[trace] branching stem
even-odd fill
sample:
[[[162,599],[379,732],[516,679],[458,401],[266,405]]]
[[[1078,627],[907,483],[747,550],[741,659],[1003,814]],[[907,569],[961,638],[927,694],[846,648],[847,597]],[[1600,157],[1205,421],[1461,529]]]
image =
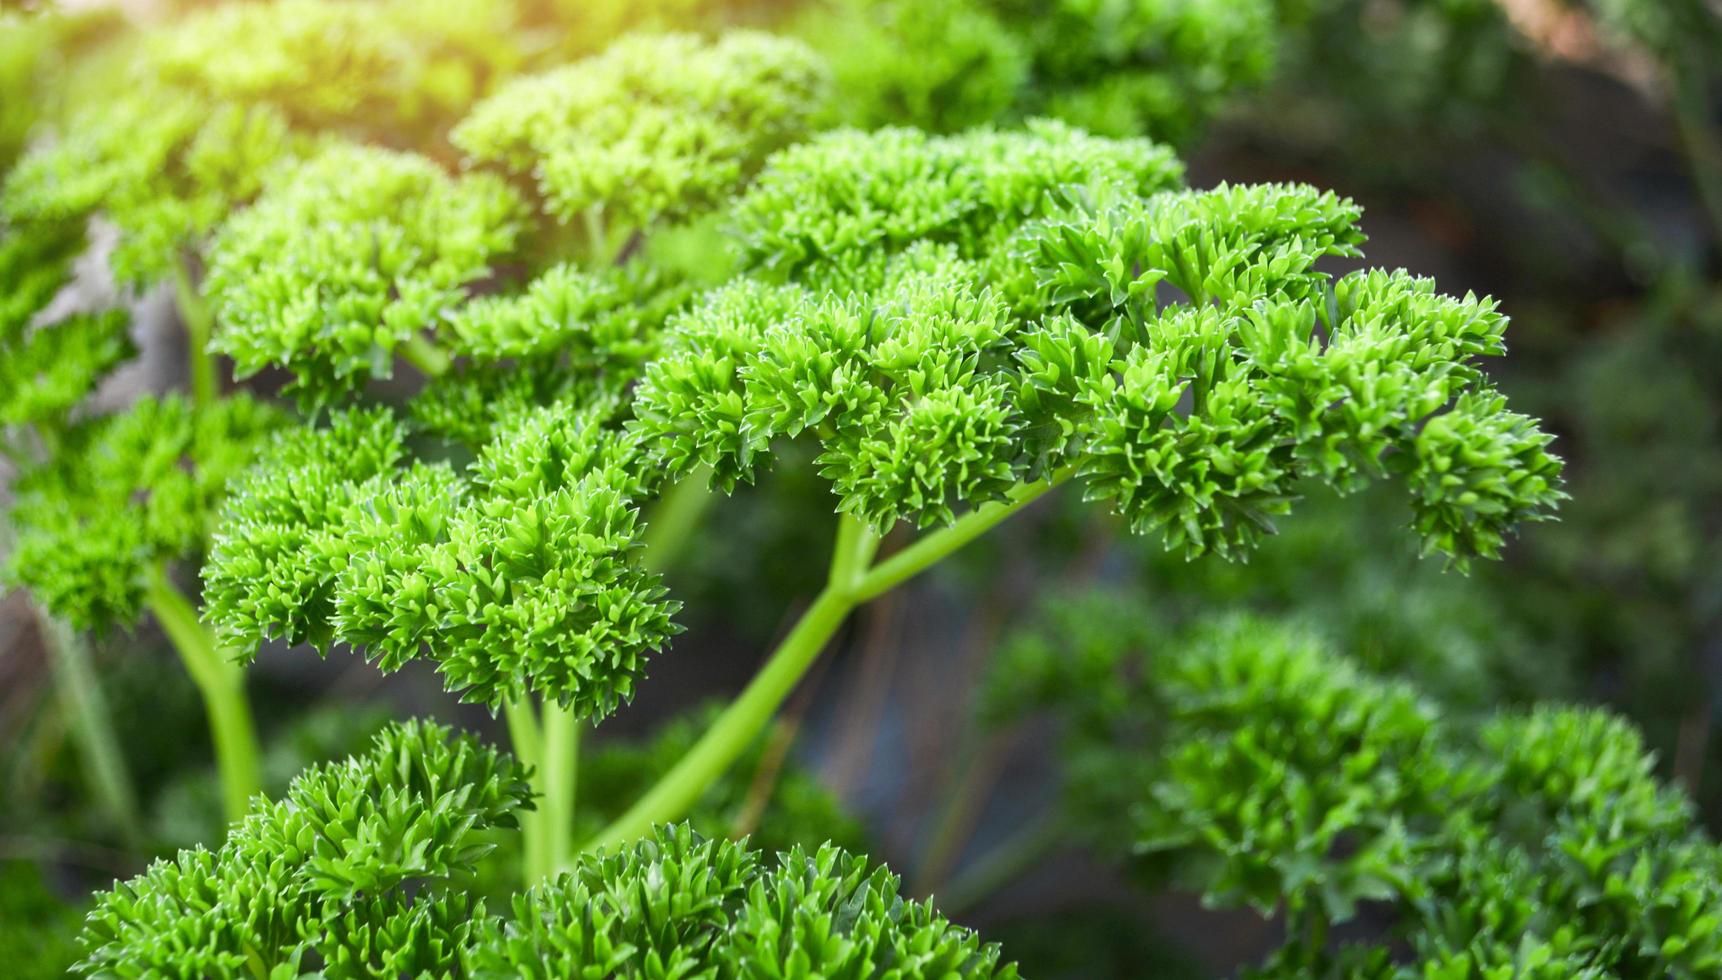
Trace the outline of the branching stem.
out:
[[[192,604],[170,579],[164,566],[158,564],[151,568],[146,585],[146,603],[176,649],[201,694],[209,721],[228,822],[243,818],[252,797],[261,792],[259,748],[244,685],[244,671],[238,664],[222,655],[209,631],[200,623]]]
[[[855,596],[858,602],[868,601],[895,587],[951,554],[1005,520],[1068,479],[1072,471],[1063,469],[1047,480],[1022,484],[1010,491],[1006,500],[988,503],[967,513],[950,525],[925,536],[872,568],[856,585]]]
[[[645,835],[653,825],[681,818],[760,733],[853,609],[916,575],[984,533],[1067,479],[1070,472],[1064,471],[1047,480],[1019,486],[1003,501],[982,506],[876,565],[871,564],[880,539],[867,526],[848,514],[840,517],[827,584],[741,694],[725,710],[689,752],[626,812],[584,845],[589,849],[615,846]]]
[[[544,777],[544,764],[541,756],[542,736],[536,711],[528,698],[504,702],[504,712],[515,757],[533,772],[533,780],[542,786]],[[543,877],[552,868],[546,860],[548,823],[544,800],[535,801],[535,809],[522,814],[523,860],[523,882],[529,885]]]

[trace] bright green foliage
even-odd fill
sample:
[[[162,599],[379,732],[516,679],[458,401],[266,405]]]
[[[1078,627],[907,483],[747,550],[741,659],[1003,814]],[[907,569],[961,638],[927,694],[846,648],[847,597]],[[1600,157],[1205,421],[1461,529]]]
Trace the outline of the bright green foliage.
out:
[[[359,648],[389,671],[420,655],[435,659],[451,691],[492,705],[533,692],[572,706],[578,715],[602,717],[630,698],[647,654],[662,647],[675,630],[669,619],[678,605],[666,599],[658,577],[639,567],[634,451],[600,409],[553,406],[526,413],[501,429],[463,476],[445,463],[414,463],[402,471],[404,429],[386,410],[337,412],[326,429],[298,429],[282,436],[236,487],[204,572],[207,615],[230,644],[251,651],[269,637],[312,643],[325,652],[337,640]]]
[[[165,82],[218,100],[278,106],[296,126],[325,127],[355,124],[392,136],[428,117],[446,117],[463,109],[487,87],[497,64],[517,57],[500,31],[508,26],[509,4],[492,0],[460,5],[461,9],[423,0],[339,3],[326,0],[272,0],[268,2],[213,5],[143,39],[149,64]]]
[[[585,404],[620,398],[658,348],[658,338],[664,319],[687,299],[691,288],[648,265],[634,263],[588,272],[571,263],[551,267],[517,294],[476,297],[449,317],[441,339],[461,360],[453,372],[432,380],[411,405],[413,417],[428,430],[473,447],[488,442],[497,422],[536,406],[558,401]]]
[[[1313,904],[1326,919],[1351,919],[1358,901],[1385,899],[1412,883],[1412,846],[1405,816],[1427,810],[1430,788],[1419,781],[1432,767],[1434,711],[1405,686],[1375,681],[1328,654],[1316,639],[1233,623],[1183,637],[1175,655],[1158,664],[1155,694],[1167,704],[1166,735],[1151,800],[1143,809],[1134,840],[1145,851],[1191,850],[1208,859],[1201,886],[1209,900],[1226,905],[1247,905],[1267,914],[1284,902],[1294,917]]]
[[[470,920],[483,915],[460,885],[470,881],[477,861],[495,845],[493,831],[516,826],[517,811],[531,804],[523,773],[511,759],[434,724],[415,722],[385,730],[366,755],[310,769],[295,781],[281,802],[258,802],[217,852],[191,849],[102,895],[79,940],[86,957],[77,967],[84,975],[198,977],[295,976],[322,968],[332,977],[419,975],[420,970],[446,970]]]
[[[867,128],[885,125],[909,126],[934,132],[952,132],[997,121],[1016,108],[1030,72],[1029,40],[1007,27],[984,0],[835,0],[811,5],[796,27],[829,63],[839,97],[832,107],[842,123]]]
[[[686,31],[714,34],[740,25],[765,24],[778,20],[784,10],[796,8],[800,0],[520,0],[523,21],[531,28],[548,34],[558,53],[577,58],[598,53],[619,38]]]
[[[523,771],[511,760],[434,724],[418,722],[386,729],[366,755],[307,770],[279,803],[258,802],[217,853],[192,849],[101,896],[80,937],[83,975],[195,977],[294,976],[317,971],[328,977],[703,976],[1014,977],[1014,968],[999,965],[1000,951],[938,915],[929,904],[903,901],[891,872],[829,844],[811,853],[796,847],[769,864],[743,844],[701,837],[686,825],[659,828],[652,836],[615,852],[583,855],[570,872],[515,897],[512,919],[492,916],[468,895],[477,862],[530,803]]]
[[[66,424],[71,412],[112,369],[134,353],[128,333],[129,318],[122,310],[72,314],[51,323],[38,322],[47,306],[71,277],[71,262],[86,244],[81,230],[70,223],[0,227],[0,279],[8,290],[0,299],[0,428],[10,437],[23,426],[40,426],[56,432]]]
[[[1184,141],[1240,90],[1260,85],[1274,70],[1282,27],[1280,4],[1267,0],[997,0],[997,4],[1033,42],[1034,75],[1046,80],[1032,107],[1095,131],[1112,134],[1148,133],[1172,142]]]
[[[1001,966],[998,947],[982,944],[972,931],[950,924],[927,903],[905,902],[898,894],[898,879],[884,868],[829,845],[810,853],[798,847],[780,855],[770,867],[740,844],[703,839],[685,826],[660,828],[653,836],[615,853],[582,857],[578,869],[515,899],[513,921],[489,920],[476,934],[468,968],[478,977],[642,976],[797,977],[1015,977],[1014,967]]]
[[[122,91],[96,105],[75,108],[60,139],[25,156],[8,179],[0,206],[11,216],[42,220],[75,220],[99,210],[118,225],[122,234],[110,261],[121,282],[140,284],[164,277],[178,260],[178,250],[204,236],[236,203],[255,195],[267,170],[296,148],[281,112],[272,106],[210,105],[196,95],[147,83]]]
[[[1019,225],[1058,206],[1051,193],[1070,187],[1102,187],[1119,196],[1147,195],[1181,184],[1183,166],[1170,151],[1146,140],[1102,140],[1058,123],[1038,121],[1022,132],[981,130],[943,138],[900,128],[873,133],[837,132],[788,149],[777,155],[737,206],[735,218],[747,263],[773,275],[838,287],[878,277],[881,259],[919,241],[953,245],[962,259],[981,260],[999,252]]]
[[[1541,519],[1559,499],[1559,466],[1533,422],[1505,411],[1472,359],[1500,353],[1505,321],[1486,300],[1440,296],[1431,281],[1371,270],[1335,278],[1316,266],[1325,257],[1359,255],[1355,204],[1299,185],[1223,186],[1204,192],[1159,190],[1178,173],[1168,158],[1137,143],[1099,140],[1046,124],[1026,134],[931,138],[900,131],[836,135],[782,153],[738,209],[746,249],[761,277],[731,284],[672,321],[663,357],[650,365],[636,396],[634,432],[672,473],[710,464],[724,486],[750,477],[775,440],[815,430],[824,449],[817,462],[849,511],[883,531],[900,519],[949,524],[957,506],[999,499],[1021,482],[1078,472],[1091,498],[1109,499],[1137,532],[1157,531],[1186,555],[1246,553],[1315,479],[1348,492],[1375,478],[1397,474],[1412,488],[1416,523],[1426,546],[1456,559],[1497,554],[1505,531],[1520,521]]]
[[[0,425],[9,426],[61,419],[96,387],[101,378],[135,353],[128,332],[130,318],[124,310],[111,310],[98,313],[76,314],[54,324],[30,332],[17,347],[0,348]]]
[[[770,152],[803,133],[824,98],[825,78],[813,54],[800,44],[761,33],[732,32],[711,43],[687,34],[625,39],[597,56],[542,75],[517,80],[477,107],[451,134],[456,145],[476,160],[533,176],[547,212],[565,221],[587,213],[631,229],[709,209],[724,201]]]
[[[989,707],[996,718],[1048,706],[1064,716],[1071,826],[1121,858],[1120,842],[1133,842],[1142,874],[1166,871],[1217,905],[1244,905],[1288,916],[1289,942],[1269,963],[1268,975],[1402,978],[1510,976],[1702,977],[1722,968],[1722,851],[1698,830],[1685,797],[1658,784],[1637,732],[1620,719],[1579,708],[1547,708],[1499,714],[1476,726],[1443,714],[1406,684],[1378,679],[1303,631],[1254,620],[1207,622],[1170,636],[1146,623],[1128,602],[1090,603],[1011,646],[997,670]],[[1392,911],[1396,938],[1414,959],[1382,949],[1328,948],[1327,926],[1351,920],[1365,901]],[[1489,973],[1514,964],[1526,972]]]
[[[511,250],[523,219],[522,203],[502,181],[486,174],[451,178],[431,161],[407,154],[369,148],[337,146],[284,175],[251,207],[223,225],[213,245],[206,287],[221,325],[213,346],[234,359],[236,375],[244,378],[271,364],[289,368],[308,397],[314,400],[390,374],[395,350],[433,324],[464,297],[464,287],[488,274],[491,263]]]
[[[313,149],[322,129],[339,129],[402,143],[422,142],[424,125],[459,112],[490,85],[490,77],[516,58],[498,32],[506,23],[506,8],[488,3],[448,5],[414,0],[273,0],[213,7],[146,30],[135,41],[135,54],[89,102],[72,106],[55,139],[26,154],[0,196],[0,210],[13,217],[68,219],[102,211],[122,232],[111,262],[121,281],[140,285],[163,277],[227,215],[259,193],[270,170]]]
[[[55,457],[22,473],[16,484],[17,500],[11,516],[19,537],[6,569],[6,578],[29,588],[50,611],[81,629],[128,627],[139,618],[147,574],[157,565],[201,553],[229,480],[251,463],[262,439],[284,420],[277,411],[241,396],[196,409],[179,396],[142,399],[120,415],[91,419],[68,431]]]
[[[1296,14],[1273,0],[928,0],[839,0],[805,18],[801,29],[833,64],[850,120],[861,125],[906,124],[941,131],[1023,115],[1049,115],[1107,136],[1146,135],[1171,142],[1184,142],[1241,91],[1263,84],[1275,71],[1282,34]]]
[[[42,78],[45,68],[53,60],[61,26],[54,16],[0,10],[0,174],[8,170],[25,145],[32,127],[36,123],[44,96]]]
[[[10,347],[22,341],[40,312],[49,304],[71,278],[71,263],[86,245],[82,229],[68,222],[40,225],[0,225],[0,281],[6,282],[6,290],[0,297],[0,342]]]

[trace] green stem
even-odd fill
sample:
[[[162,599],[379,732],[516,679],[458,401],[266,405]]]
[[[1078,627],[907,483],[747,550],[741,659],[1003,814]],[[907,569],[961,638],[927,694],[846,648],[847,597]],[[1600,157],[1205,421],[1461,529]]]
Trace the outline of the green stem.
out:
[[[1008,518],[1068,479],[1072,471],[1067,469],[1054,474],[1048,480],[1019,485],[1010,492],[1005,500],[989,503],[967,513],[952,524],[924,537],[875,566],[862,577],[855,588],[857,602],[868,601],[888,591],[954,552]]]
[[[582,219],[587,238],[588,254],[593,268],[599,268],[609,264],[612,258],[607,228],[601,204],[586,208],[582,213]]]
[[[504,702],[504,710],[514,754],[521,763],[532,770],[534,782],[542,787],[544,776],[541,730],[537,714],[529,699]],[[545,858],[547,848],[545,800],[535,800],[535,809],[524,814],[522,820],[523,856],[523,883],[529,886],[544,877],[551,868]]]
[[[436,378],[446,374],[452,362],[450,355],[422,334],[412,333],[401,345],[398,349],[403,359],[413,365],[428,378]]]
[[[207,405],[214,401],[218,393],[215,359],[209,350],[212,328],[213,316],[208,304],[192,281],[187,258],[174,264],[173,282],[179,314],[187,336],[190,380],[194,398],[198,405]]]
[[[832,577],[759,672],[688,753],[625,813],[585,844],[588,850],[616,845],[642,837],[656,823],[676,819],[690,808],[758,735],[854,607],[852,569],[865,564],[878,539],[857,520],[844,515],[840,522],[832,563]]]
[[[659,500],[649,513],[643,535],[645,548],[642,563],[647,570],[661,573],[674,564],[690,540],[698,523],[712,498],[709,488],[710,469],[702,466],[674,484]]]
[[[151,569],[146,585],[146,604],[162,626],[203,697],[219,772],[226,816],[230,822],[243,818],[252,797],[261,792],[259,749],[244,686],[244,671],[239,665],[221,655],[211,634],[199,621],[191,603],[170,580],[164,567],[158,564]]]
[[[1047,480],[1016,487],[1004,501],[984,505],[876,565],[870,565],[880,539],[852,515],[841,516],[826,585],[759,672],[685,756],[621,816],[584,845],[590,850],[637,840],[655,824],[680,818],[761,732],[851,610],[930,567],[1069,478],[1071,471],[1064,469]]]
[[[95,798],[128,845],[135,847],[143,840],[137,800],[105,699],[95,674],[87,644],[71,627],[39,607],[35,611],[64,708],[72,722],[72,727]]]
[[[579,723],[570,710],[549,699],[542,706],[544,817],[546,840],[544,861],[551,874],[567,865],[572,854],[577,778],[577,760],[579,740]]]

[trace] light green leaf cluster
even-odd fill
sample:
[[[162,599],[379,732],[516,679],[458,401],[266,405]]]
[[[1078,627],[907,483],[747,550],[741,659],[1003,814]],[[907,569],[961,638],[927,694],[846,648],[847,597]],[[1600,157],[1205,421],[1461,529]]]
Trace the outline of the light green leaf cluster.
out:
[[[582,717],[602,717],[630,698],[648,654],[662,647],[676,630],[669,619],[677,608],[657,578],[639,565],[640,528],[635,502],[644,494],[633,449],[600,407],[553,406],[529,411],[501,428],[464,475],[445,463],[415,463],[401,469],[406,431],[385,409],[336,412],[325,427],[286,432],[236,486],[204,570],[206,614],[227,642],[246,651],[273,637],[327,649],[335,642],[350,643],[390,671],[421,655],[435,660],[450,689],[492,706],[533,693],[558,700]]]
[[[1001,120],[1017,109],[1031,71],[1029,39],[1007,25],[984,0],[838,0],[807,6],[794,27],[828,63],[839,98],[831,106],[839,123],[866,129],[888,125],[907,126],[942,134]]]
[[[1296,18],[1290,5],[1263,0],[841,0],[804,14],[797,28],[830,60],[844,96],[844,119],[856,125],[907,124],[940,132],[1032,114],[1053,116],[1093,132],[1119,136],[1144,134],[1173,143],[1185,142],[1238,92],[1260,85],[1274,73],[1282,35]]]
[[[1034,72],[1043,82],[1032,108],[1095,131],[1115,135],[1146,133],[1171,142],[1185,142],[1238,92],[1261,84],[1273,74],[1287,19],[1280,3],[1268,0],[994,0],[1033,42]]]
[[[1297,185],[1223,186],[1202,192],[1159,189],[1178,173],[1164,153],[1043,124],[1027,133],[932,138],[904,131],[838,134],[780,153],[737,209],[754,276],[726,286],[671,322],[664,351],[636,390],[633,427],[652,456],[673,473],[708,464],[725,487],[750,477],[776,441],[814,430],[823,449],[817,461],[848,511],[883,531],[899,520],[949,524],[958,506],[995,500],[1025,481],[1079,474],[1091,498],[1109,499],[1137,532],[1157,531],[1184,554],[1245,554],[1314,480],[1348,492],[1377,477],[1400,476],[1409,486],[1424,545],[1456,559],[1495,554],[1515,523],[1543,518],[1559,499],[1559,465],[1532,421],[1505,411],[1473,360],[1500,353],[1505,321],[1486,300],[1440,296],[1430,281],[1372,270],[1334,278],[1318,262],[1359,255],[1356,205]]]
[[[358,146],[333,146],[274,181],[256,204],[225,222],[212,245],[206,288],[220,325],[212,347],[234,358],[235,373],[243,378],[271,365],[288,368],[307,401],[320,401],[390,374],[396,350],[435,325],[466,297],[466,287],[488,275],[492,263],[511,251],[524,220],[523,204],[506,183],[492,175],[449,176],[432,161],[410,154]]]
[[[1170,714],[1160,760],[1165,766],[1138,821],[1136,843],[1144,852],[1189,850],[1213,858],[1201,870],[1206,898],[1227,906],[1247,905],[1267,915],[1285,903],[1295,915],[1311,903],[1333,922],[1352,918],[1358,902],[1389,899],[1403,889],[1415,887],[1413,833],[1427,828],[1405,826],[1408,817],[1431,811],[1430,796],[1441,788],[1434,761],[1435,710],[1404,684],[1377,681],[1334,656],[1314,637],[1245,621],[1200,626],[1177,643],[1178,655],[1156,664],[1165,674],[1152,682]]]
[[[762,33],[736,30],[710,42],[682,34],[626,38],[599,55],[544,74],[519,79],[478,105],[452,133],[453,142],[474,160],[533,177],[547,212],[565,221],[588,213],[615,226],[637,228],[711,209],[726,200],[772,151],[804,133],[826,96],[826,80],[820,63],[803,44]]]
[[[689,297],[692,288],[674,276],[645,263],[629,263],[589,272],[570,262],[551,267],[516,294],[478,296],[448,316],[439,339],[459,361],[452,371],[432,379],[411,403],[412,417],[428,431],[474,447],[488,441],[497,422],[536,406],[558,401],[585,404],[620,399],[658,349],[663,321]]]
[[[42,78],[45,69],[53,61],[62,26],[52,14],[28,13],[7,9],[0,11],[0,174],[8,170],[25,145],[41,112],[44,96]]]
[[[659,828],[653,836],[615,853],[584,856],[577,870],[515,898],[513,920],[488,919],[475,937],[468,965],[474,975],[552,977],[573,975],[763,977],[1015,977],[1015,968],[1000,963],[1000,950],[939,915],[929,902],[906,902],[898,895],[898,877],[830,844],[810,853],[798,847],[779,855],[771,866],[736,842],[701,839],[685,826]]]
[[[741,24],[765,24],[777,22],[785,11],[799,7],[799,0],[606,0],[521,0],[522,19],[529,29],[553,35],[546,40],[556,45],[558,52],[576,58],[598,53],[619,38],[673,32],[694,32],[713,35]]]
[[[257,195],[270,171],[312,151],[326,131],[339,130],[399,144],[425,143],[424,129],[462,110],[518,58],[501,31],[511,20],[509,3],[437,4],[414,0],[272,0],[210,7],[144,30],[131,40],[135,52],[111,80],[71,109],[54,137],[26,153],[0,195],[0,211],[15,218],[65,220],[103,212],[122,232],[111,262],[121,282],[142,285],[163,278],[233,210]]]
[[[902,900],[895,875],[831,844],[808,852],[797,847],[769,862],[742,843],[701,837],[686,825],[658,827],[649,837],[617,851],[582,854],[571,871],[515,897],[512,917],[491,916],[469,893],[476,863],[531,804],[524,774],[512,760],[435,724],[416,722],[387,729],[364,756],[308,769],[277,804],[259,800],[217,853],[192,849],[101,896],[80,937],[82,975],[239,978],[252,976],[637,977],[704,976],[1015,977],[997,948],[941,917],[929,903]]]
[[[518,810],[531,806],[524,774],[512,759],[431,723],[411,722],[382,732],[368,754],[306,770],[278,803],[259,800],[218,851],[187,850],[101,896],[79,939],[84,955],[76,970],[89,976],[238,978],[258,975],[297,976],[319,971],[329,977],[441,975],[452,964],[472,921],[484,911],[464,887],[500,829],[515,828]]]
[[[1265,975],[1399,978],[1514,976],[1702,977],[1722,968],[1722,851],[1697,828],[1689,801],[1659,783],[1636,730],[1604,712],[1565,707],[1503,712],[1474,725],[1440,711],[1406,684],[1374,677],[1302,630],[1251,618],[1209,621],[1170,635],[1146,623],[1130,602],[1110,605],[1089,602],[1009,646],[988,698],[995,718],[1049,707],[1064,718],[1068,805],[1078,828],[1121,857],[1120,840],[1133,841],[1138,872],[1168,873],[1213,903],[1287,915],[1289,943],[1269,961]],[[1372,903],[1394,923],[1394,948],[1329,947],[1326,928],[1357,917],[1360,903]]]
[[[91,104],[74,108],[57,139],[25,155],[6,182],[0,205],[6,214],[18,219],[74,221],[100,210],[121,229],[111,261],[116,277],[131,285],[163,278],[178,260],[178,250],[204,236],[237,203],[256,194],[267,170],[297,150],[297,143],[279,109],[265,105],[211,104],[201,96],[145,81]]]
[[[28,425],[57,431],[66,425],[71,413],[108,372],[134,353],[128,333],[129,318],[122,310],[72,314],[51,323],[41,322],[43,311],[71,278],[71,263],[86,245],[82,230],[70,223],[0,227],[0,282],[7,283],[7,292],[0,296],[0,428],[9,437]]]
[[[125,310],[109,310],[96,313],[78,313],[28,332],[14,344],[0,344],[0,426],[9,427],[42,423],[61,423],[111,370],[136,353],[128,332],[130,317]]]
[[[877,279],[882,259],[921,240],[955,247],[960,258],[982,261],[994,255],[1024,222],[1059,208],[1053,193],[1073,187],[1097,187],[1119,196],[1147,195],[1181,185],[1184,168],[1171,151],[1146,139],[1101,139],[1056,122],[1040,120],[1019,131],[981,129],[949,137],[930,136],[914,129],[889,129],[871,133],[836,131],[778,153],[735,207],[734,220],[746,263],[770,275],[835,288]]]
[[[4,577],[29,588],[52,613],[81,629],[128,627],[141,615],[145,583],[156,565],[201,553],[229,480],[251,463],[261,441],[285,420],[279,412],[241,396],[196,409],[178,396],[143,399],[121,414],[87,420],[67,432],[53,458],[22,473],[16,483],[17,500],[10,516],[19,536]]]
[[[214,5],[188,14],[182,20],[143,38],[148,65],[164,81],[219,101],[278,106],[296,126],[323,127],[357,124],[386,134],[460,112],[491,84],[493,73],[519,57],[504,32],[512,19],[512,4],[498,0],[452,5],[415,0],[382,0],[341,3],[328,0],[268,0],[264,2]]]

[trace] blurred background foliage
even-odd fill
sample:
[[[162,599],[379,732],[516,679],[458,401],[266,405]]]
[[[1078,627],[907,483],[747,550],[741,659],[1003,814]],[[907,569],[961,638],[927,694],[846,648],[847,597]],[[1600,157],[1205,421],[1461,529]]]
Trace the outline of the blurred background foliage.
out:
[[[802,36],[829,62],[839,91],[828,125],[920,127],[943,132],[1051,115],[1108,135],[1149,135],[1179,148],[1198,187],[1224,180],[1306,180],[1364,203],[1373,260],[1495,296],[1514,321],[1500,381],[1516,407],[1546,420],[1569,467],[1561,521],[1528,527],[1504,560],[1461,576],[1418,556],[1396,529],[1410,514],[1389,492],[1302,511],[1247,564],[1190,563],[1119,531],[1101,511],[1056,496],[915,587],[868,608],[797,695],[766,740],[703,801],[694,823],[712,833],[752,833],[769,848],[831,837],[885,859],[950,912],[1002,937],[1029,977],[1205,976],[1263,964],[1292,976],[1317,924],[1356,946],[1355,976],[1388,936],[1443,962],[1438,889],[1539,880],[1536,916],[1574,916],[1549,839],[1596,815],[1577,805],[1522,819],[1522,838],[1488,846],[1462,821],[1519,792],[1505,749],[1565,738],[1637,761],[1693,799],[1690,812],[1652,785],[1635,832],[1683,842],[1722,830],[1722,27],[1722,4],[1703,0],[488,0],[457,15],[429,0],[272,3],[0,4],[0,170],[12,171],[27,147],[77,155],[78,187],[16,167],[5,191],[48,224],[81,219],[78,194],[106,200],[105,220],[138,233],[110,261],[121,282],[147,283],[256,189],[264,161],[224,159],[219,126],[273,127],[281,147],[335,133],[454,159],[446,125],[506,76],[593,54],[628,32],[763,27]],[[194,690],[151,630],[100,637],[92,654],[147,820],[141,841],[106,827],[82,777],[29,604],[14,593],[0,616],[0,956],[9,976],[58,975],[86,892],[170,849],[218,838],[221,810]],[[786,465],[718,506],[671,582],[691,629],[631,707],[606,724],[580,775],[583,818],[598,827],[695,738],[708,697],[737,690],[823,564],[829,499],[806,465]],[[425,671],[383,679],[359,660],[264,657],[249,681],[265,735],[265,781],[276,792],[305,764],[354,751],[390,716],[423,713],[494,731],[487,714],[453,704]],[[1191,829],[1225,827],[1239,801],[1192,798],[1196,767],[1228,765],[1214,745],[1282,745],[1276,757],[1367,818],[1345,830],[1344,868],[1258,837],[1240,851]],[[1317,709],[1338,699],[1377,706],[1355,737],[1421,756],[1396,764],[1428,785],[1318,779],[1353,755]],[[652,243],[700,280],[719,279],[722,226],[707,220]],[[172,310],[132,289],[139,348],[175,343]],[[181,380],[158,362],[108,394],[122,400]],[[1642,739],[1601,715],[1532,711],[1551,700],[1607,708],[1639,729]],[[1617,964],[1620,975],[1680,975],[1679,955]],[[1569,950],[1532,919],[1558,977]],[[1464,914],[1496,915],[1488,889],[1472,888]],[[1610,911],[1593,902],[1581,928],[1608,934]],[[71,288],[113,289],[99,262]],[[1437,873],[1419,863],[1434,849],[1456,862]],[[69,125],[101,111],[102,127]]]

